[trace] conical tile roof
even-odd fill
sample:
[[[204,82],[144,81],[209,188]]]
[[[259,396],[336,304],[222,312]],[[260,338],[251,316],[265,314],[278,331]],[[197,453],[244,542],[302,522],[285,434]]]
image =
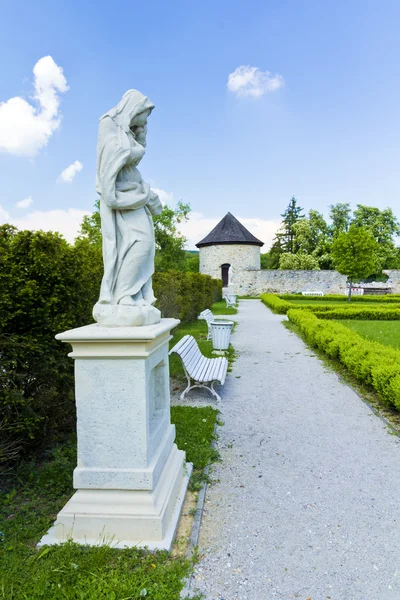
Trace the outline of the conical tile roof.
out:
[[[229,211],[225,216],[205,238],[195,245],[199,248],[205,246],[220,244],[249,244],[263,246],[264,243],[251,234]]]

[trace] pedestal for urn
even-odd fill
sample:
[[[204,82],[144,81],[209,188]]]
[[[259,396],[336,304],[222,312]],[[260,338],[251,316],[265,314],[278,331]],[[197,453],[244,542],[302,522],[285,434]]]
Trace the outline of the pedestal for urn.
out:
[[[77,414],[78,462],[73,478],[75,494],[60,512],[54,525],[42,539],[40,545],[61,543],[68,540],[91,545],[108,544],[118,548],[137,546],[146,546],[151,549],[170,549],[173,540],[191,471],[191,465],[185,462],[185,453],[177,449],[175,442],[175,428],[170,421],[170,408],[168,343],[171,338],[170,331],[180,322],[174,319],[163,319],[158,324],[140,327],[104,327],[92,325],[71,330],[58,335],[57,339],[72,344],[73,351],[69,354],[75,361],[75,379]]]

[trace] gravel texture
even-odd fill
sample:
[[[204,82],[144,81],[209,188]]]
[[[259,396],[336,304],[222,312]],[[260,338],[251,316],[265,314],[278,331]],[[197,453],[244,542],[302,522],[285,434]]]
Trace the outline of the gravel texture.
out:
[[[241,301],[233,341],[239,357],[222,391],[222,416],[225,426],[220,429],[219,447],[223,460],[213,468],[212,476],[217,482],[208,488],[199,542],[201,558],[191,581],[191,593],[202,592],[208,600],[268,600],[277,598],[285,600],[400,600],[400,453],[399,440],[359,397],[319,360],[297,336],[287,331],[281,323],[283,317],[274,315],[259,301]]]

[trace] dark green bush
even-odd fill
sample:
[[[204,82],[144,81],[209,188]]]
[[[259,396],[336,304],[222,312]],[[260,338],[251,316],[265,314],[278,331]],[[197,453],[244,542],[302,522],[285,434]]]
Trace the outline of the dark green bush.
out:
[[[210,276],[192,272],[184,272],[168,271],[155,273],[153,277],[153,286],[155,295],[157,298],[156,306],[160,309],[163,317],[172,317],[180,319],[183,322],[188,322],[196,319],[201,311],[209,307],[215,302],[221,299],[222,295],[222,281],[214,279]]]
[[[68,347],[54,339],[55,333],[90,323],[92,308],[97,296],[102,272],[101,257],[98,250],[86,241],[81,241],[72,246],[56,233],[19,231],[7,225],[0,227],[0,355],[1,359],[0,382],[0,424],[10,440],[18,440],[21,450],[59,432],[70,430],[74,423],[75,414],[73,376],[73,361],[67,357]]]
[[[382,402],[387,405],[400,410],[400,351],[382,345],[377,342],[366,340],[353,331],[338,323],[318,319],[316,315],[306,311],[295,309],[290,309],[287,314],[290,321],[296,325],[311,345],[324,351],[331,357],[339,359],[356,378],[376,391]]]
[[[13,226],[5,225],[0,228],[0,464],[41,444],[49,442],[74,429],[75,417],[73,362],[68,356],[69,346],[54,339],[57,333],[93,322],[92,309],[97,300],[103,271],[102,254],[99,246],[81,238],[72,246],[57,233],[47,232],[18,231]],[[199,313],[221,297],[222,283],[200,273],[180,273],[170,272],[154,274],[154,287],[163,316],[173,316],[185,321],[196,319]]]

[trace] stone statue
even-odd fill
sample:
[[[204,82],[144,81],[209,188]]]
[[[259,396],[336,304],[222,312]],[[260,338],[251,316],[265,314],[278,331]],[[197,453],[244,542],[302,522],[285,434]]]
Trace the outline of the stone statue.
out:
[[[154,270],[155,243],[152,215],[160,214],[162,206],[158,196],[142,178],[137,166],[145,153],[147,126],[147,120],[154,107],[151,101],[137,90],[128,90],[118,104],[100,118],[97,151],[97,173],[96,188],[100,196],[100,207],[103,249],[104,274],[101,286],[99,299],[93,310],[94,319],[101,325],[108,327],[148,325],[158,323],[162,317],[160,311],[153,306],[155,299],[152,288],[152,277]]]
[[[228,272],[228,287],[232,285],[233,280],[233,276],[234,272],[233,265],[230,265]]]

